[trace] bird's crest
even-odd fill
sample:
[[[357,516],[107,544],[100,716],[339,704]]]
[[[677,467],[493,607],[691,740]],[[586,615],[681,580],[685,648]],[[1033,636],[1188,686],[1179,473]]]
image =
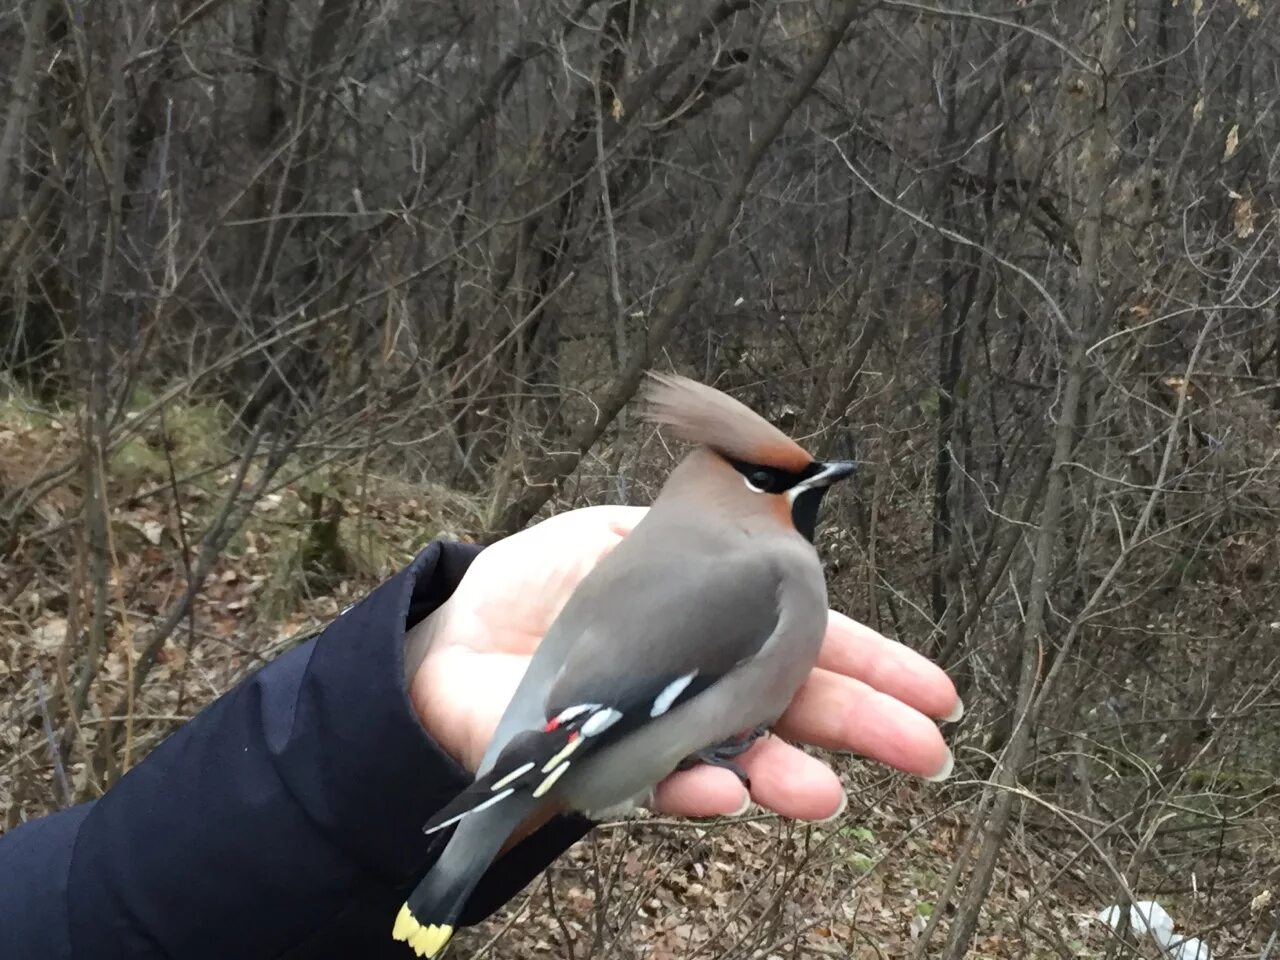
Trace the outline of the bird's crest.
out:
[[[686,441],[707,446],[729,459],[800,472],[813,462],[813,457],[784,433],[739,401],[714,388],[681,376],[651,372],[644,391],[646,403],[645,419],[670,428],[674,435]]]

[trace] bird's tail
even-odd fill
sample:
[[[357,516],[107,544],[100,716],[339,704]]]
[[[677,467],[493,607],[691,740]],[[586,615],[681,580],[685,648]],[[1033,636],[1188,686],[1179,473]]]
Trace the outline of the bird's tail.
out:
[[[511,796],[503,803],[485,810],[477,811],[460,822],[435,864],[408,897],[396,918],[392,934],[394,939],[406,942],[419,957],[435,957],[445,948],[472,893],[509,836],[524,819],[535,810],[540,802],[526,795]]]

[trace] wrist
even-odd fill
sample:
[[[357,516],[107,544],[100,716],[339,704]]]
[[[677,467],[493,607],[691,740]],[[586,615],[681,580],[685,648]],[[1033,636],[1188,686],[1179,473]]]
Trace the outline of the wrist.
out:
[[[434,611],[410,631],[406,639],[406,657],[417,657],[407,681],[410,703],[425,731],[451,758],[470,773],[474,773],[483,755],[484,744],[476,745],[474,714],[461,699],[467,692],[449,678],[459,680],[468,675],[458,659],[467,656],[467,648],[456,642],[460,615],[451,599]]]
[[[447,601],[407,632],[405,648],[406,678],[410,703],[426,733],[453,759],[461,765],[466,766],[460,742],[450,715],[430,678],[439,673],[435,668],[441,649],[441,643],[450,613],[450,605]]]

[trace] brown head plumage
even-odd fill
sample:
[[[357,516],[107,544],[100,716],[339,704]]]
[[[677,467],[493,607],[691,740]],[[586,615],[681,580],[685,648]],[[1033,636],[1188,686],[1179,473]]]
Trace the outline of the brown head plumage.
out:
[[[813,457],[785,434],[739,401],[707,385],[676,375],[651,373],[645,389],[646,409],[644,415],[649,421],[668,427],[674,435],[686,441],[707,446],[726,458],[793,471],[802,471],[814,462]]]

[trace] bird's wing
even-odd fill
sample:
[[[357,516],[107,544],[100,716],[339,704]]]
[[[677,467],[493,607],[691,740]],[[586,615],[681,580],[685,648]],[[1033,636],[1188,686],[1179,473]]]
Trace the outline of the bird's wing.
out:
[[[708,635],[691,623],[667,637],[657,637],[645,628],[678,604],[688,619],[703,613],[708,627],[723,632],[723,621],[750,625],[753,629],[744,638],[728,637],[715,648],[723,652],[740,645],[749,651],[762,644],[777,617],[776,596],[779,575],[774,565],[754,553],[708,553],[697,545],[706,532],[679,527],[675,535],[652,525],[652,511],[580,584],[544,637],[502,716],[478,768],[478,777],[487,774],[512,739],[523,731],[534,729],[547,720],[547,702],[567,660],[578,650],[573,674],[585,668],[584,676],[593,676],[593,667],[605,665],[597,651],[609,650],[611,656],[623,656],[674,643],[699,649]],[[590,643],[591,634],[607,626],[609,634],[603,644]],[[684,641],[685,636],[697,638],[691,644]],[[726,609],[714,606],[719,600]]]
[[[424,829],[431,833],[518,794],[546,795],[572,764],[598,751],[704,691],[762,648],[779,622],[778,576],[773,565],[756,557],[733,561],[714,556],[667,558],[655,562],[628,564],[615,583],[612,569],[583,582],[558,619],[556,629],[572,630],[577,636],[539,708],[535,720],[511,735],[472,785],[429,821]]]
[[[691,697],[758,652],[773,633],[780,616],[779,593],[781,577],[776,565],[759,554],[732,556],[693,554],[656,556],[634,563],[597,581],[585,582],[572,612],[566,607],[568,625],[577,629],[581,638],[572,645],[547,696],[546,710],[550,715],[582,702],[622,703],[647,690],[657,696],[683,676],[695,677],[668,708]]]

